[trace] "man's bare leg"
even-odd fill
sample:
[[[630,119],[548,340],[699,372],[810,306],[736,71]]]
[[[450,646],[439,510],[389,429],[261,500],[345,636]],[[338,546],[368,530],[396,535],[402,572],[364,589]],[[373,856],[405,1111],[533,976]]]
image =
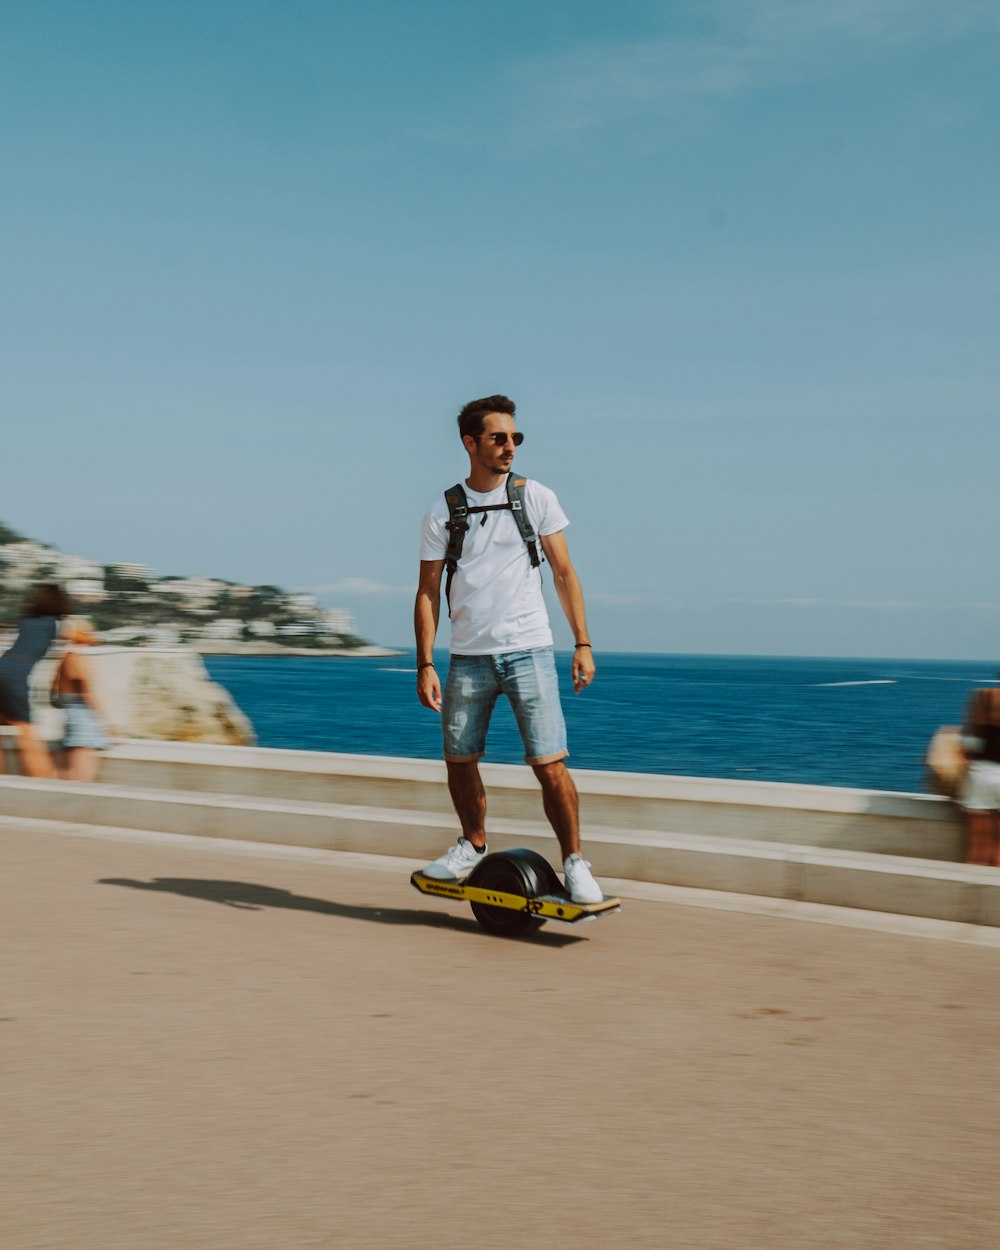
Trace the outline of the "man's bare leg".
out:
[[[486,797],[477,761],[446,761],[449,789],[454,806],[462,827],[463,836],[476,847],[486,846]]]
[[[571,775],[561,759],[550,763],[533,765],[533,770],[541,785],[544,811],[559,841],[564,860],[580,850],[579,817],[579,806],[578,793]]]

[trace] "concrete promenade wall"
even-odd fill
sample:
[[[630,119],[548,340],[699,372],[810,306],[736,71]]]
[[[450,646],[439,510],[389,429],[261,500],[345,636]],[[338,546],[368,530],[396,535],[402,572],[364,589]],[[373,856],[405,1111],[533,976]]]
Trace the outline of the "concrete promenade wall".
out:
[[[1000,926],[1000,871],[961,864],[962,828],[952,804],[932,796],[783,784],[584,771],[574,773],[581,796],[586,852],[600,876],[926,917],[958,923]],[[145,741],[124,743],[106,753],[100,781],[93,785],[0,776],[0,815],[396,856],[418,861],[435,857],[457,834],[443,764],[436,761]],[[483,765],[490,803],[490,843],[495,851],[526,845],[553,859],[554,838],[543,817],[537,782],[524,766]]]
[[[822,847],[952,861],[961,859],[962,829],[955,806],[937,796],[781,783],[723,780],[574,769],[585,827],[646,832],[669,832]],[[440,761],[256,748],[137,742],[117,747],[106,760],[101,779],[116,785],[223,793],[252,797],[386,807],[453,817],[444,768]],[[483,764],[491,818],[537,821],[542,818],[537,781],[526,766]]]
[[[954,805],[937,796],[769,782],[724,780],[574,769],[585,829],[697,835],[952,861],[961,859],[962,826]],[[454,820],[441,761],[186,743],[127,741],[105,753],[100,784],[148,790],[180,791],[317,804],[349,804],[432,814]],[[526,766],[483,764],[482,771],[488,791],[491,819],[541,821],[538,784]],[[0,730],[0,741],[7,741],[6,773],[17,773],[17,763],[9,748],[10,730]]]

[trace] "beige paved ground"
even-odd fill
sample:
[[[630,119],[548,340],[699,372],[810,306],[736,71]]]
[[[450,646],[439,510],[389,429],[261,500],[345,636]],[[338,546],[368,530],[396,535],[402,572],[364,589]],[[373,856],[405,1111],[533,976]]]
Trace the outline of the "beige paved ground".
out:
[[[463,909],[439,908],[412,891],[403,875],[340,858],[260,858],[235,849],[80,838],[1,821],[3,930],[0,1017],[2,1224],[3,1250],[301,1250],[305,1248],[630,1247],[694,1250],[991,1250],[998,1242],[997,1156],[1000,950],[633,900],[620,917],[575,930],[548,928],[529,945],[484,937]]]

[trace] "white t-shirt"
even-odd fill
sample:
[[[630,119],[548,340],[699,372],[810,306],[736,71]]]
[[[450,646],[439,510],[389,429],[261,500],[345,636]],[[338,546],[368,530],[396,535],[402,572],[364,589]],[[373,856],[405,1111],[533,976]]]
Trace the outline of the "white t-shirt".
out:
[[[532,568],[528,550],[510,510],[471,514],[461,557],[451,586],[451,652],[464,655],[485,655],[552,645],[552,636],[541,586],[540,568]],[[528,518],[538,536],[547,536],[565,529],[569,522],[553,491],[535,481],[527,480],[524,497]],[[420,560],[435,561],[445,558],[448,542],[448,507],[442,491],[423,519]],[[483,494],[464,487],[470,508],[507,503],[506,480],[497,490]]]

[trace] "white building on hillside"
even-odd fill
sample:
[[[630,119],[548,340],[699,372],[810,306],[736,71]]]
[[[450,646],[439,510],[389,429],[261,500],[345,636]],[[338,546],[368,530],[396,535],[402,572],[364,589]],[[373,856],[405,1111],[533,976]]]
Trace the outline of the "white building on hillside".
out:
[[[284,596],[284,602],[289,612],[306,613],[314,613],[317,609],[317,602],[313,594],[303,593],[294,593]]]
[[[103,602],[107,597],[103,579],[75,578],[65,582],[66,594],[82,603],[93,604]]]
[[[205,625],[201,631],[202,637],[221,640],[234,640],[242,637],[242,622],[237,619],[221,618],[212,621]]]
[[[3,560],[2,576],[5,581],[19,585],[40,578],[57,576],[56,571],[59,554],[52,549],[36,542],[26,540],[4,545],[0,550]]]
[[[181,593],[192,599],[206,600],[215,598],[227,588],[226,583],[218,579],[207,577],[190,577],[170,584],[175,592]]]
[[[59,576],[67,581],[76,580],[96,581],[104,585],[104,566],[80,556],[59,553],[57,557],[56,570]]]
[[[227,589],[227,584],[221,580],[205,577],[191,577],[165,580],[157,583],[154,588],[158,594],[175,596],[184,601],[185,605],[193,610],[204,609]]]
[[[352,613],[344,608],[332,608],[323,610],[321,617],[321,623],[325,633],[337,635],[354,635],[356,631],[356,622]]]

